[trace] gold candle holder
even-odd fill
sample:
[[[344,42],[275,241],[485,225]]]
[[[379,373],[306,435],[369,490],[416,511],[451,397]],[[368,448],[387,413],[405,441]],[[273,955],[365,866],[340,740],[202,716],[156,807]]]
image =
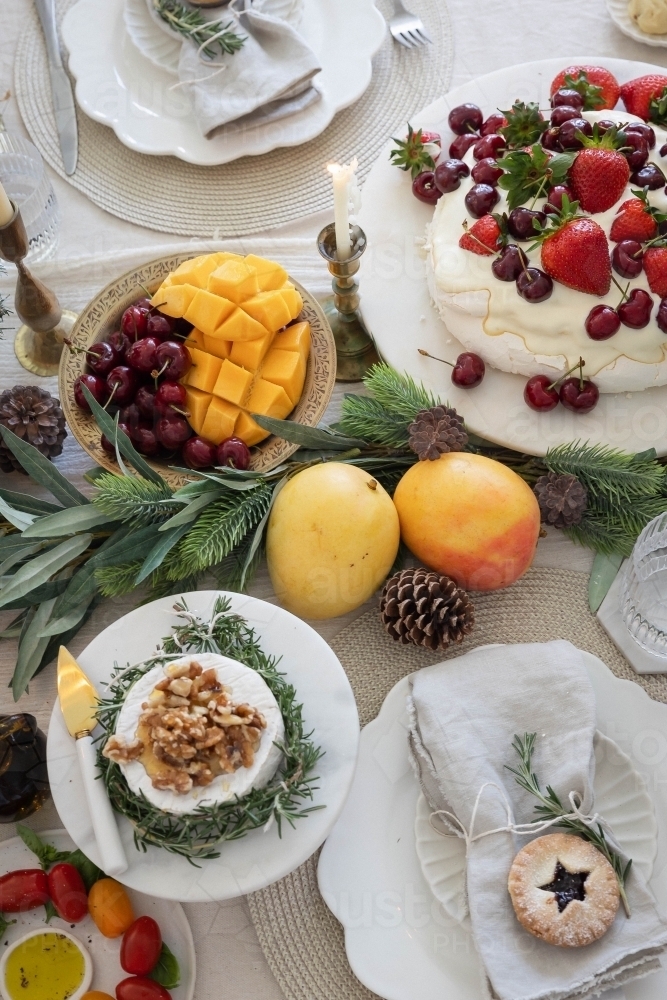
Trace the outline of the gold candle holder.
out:
[[[13,202],[14,214],[5,227],[0,227],[0,256],[5,260],[16,265],[18,273],[14,305],[15,311],[23,324],[16,333],[14,344],[16,356],[23,367],[38,376],[57,376],[64,340],[70,333],[77,317],[75,313],[62,309],[55,294],[29,272],[23,262],[29,250],[29,242],[20,211]]]
[[[336,380],[342,382],[360,381],[373,364],[379,363],[380,359],[374,344],[359,314],[359,304],[358,283],[353,279],[360,267],[360,260],[367,246],[365,233],[357,226],[350,226],[352,253],[346,260],[339,260],[336,247],[335,227],[333,223],[326,226],[320,233],[317,240],[318,249],[333,276],[332,286],[334,294],[323,301],[322,306],[333,331],[337,355],[337,369]]]

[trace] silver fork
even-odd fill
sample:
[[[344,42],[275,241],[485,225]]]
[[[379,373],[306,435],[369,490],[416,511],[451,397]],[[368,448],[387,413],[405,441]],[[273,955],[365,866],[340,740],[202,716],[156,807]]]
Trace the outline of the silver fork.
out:
[[[407,48],[416,47],[432,42],[420,18],[407,11],[400,0],[394,0],[394,16],[389,20],[388,25],[391,33],[395,40]]]

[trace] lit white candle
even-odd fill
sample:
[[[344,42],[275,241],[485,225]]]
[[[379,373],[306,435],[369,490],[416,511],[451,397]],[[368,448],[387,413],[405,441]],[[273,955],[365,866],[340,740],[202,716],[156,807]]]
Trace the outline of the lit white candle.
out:
[[[0,184],[0,228],[5,227],[11,220],[14,214],[14,209],[1,183]]]
[[[333,179],[334,203],[334,215],[337,255],[339,260],[347,260],[351,254],[351,239],[349,229],[349,221],[350,198],[358,162],[355,157],[349,165],[329,164],[328,169]]]

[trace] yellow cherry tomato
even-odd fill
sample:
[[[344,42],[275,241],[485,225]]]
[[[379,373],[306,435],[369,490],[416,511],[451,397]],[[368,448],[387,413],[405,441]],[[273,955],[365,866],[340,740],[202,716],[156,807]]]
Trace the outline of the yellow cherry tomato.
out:
[[[86,993],[80,1000],[115,1000],[107,993],[95,990]]]
[[[101,933],[106,937],[114,938],[123,934],[135,920],[131,902],[127,893],[123,886],[115,880],[110,878],[104,878],[93,884],[88,897],[88,905],[90,914]]]

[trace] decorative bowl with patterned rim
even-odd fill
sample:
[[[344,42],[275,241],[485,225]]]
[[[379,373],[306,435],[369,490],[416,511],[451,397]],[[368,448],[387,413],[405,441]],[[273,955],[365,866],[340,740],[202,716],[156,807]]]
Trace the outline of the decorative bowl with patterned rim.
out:
[[[127,307],[143,295],[142,286],[151,292],[155,291],[167,275],[192,255],[186,254],[161,257],[126,273],[109,284],[90,301],[80,314],[70,336],[74,347],[87,348],[119,327],[121,315]],[[309,322],[311,329],[311,346],[302,396],[288,419],[308,426],[316,426],[322,418],[331,397],[336,378],[336,352],[333,334],[323,311],[316,299],[302,286],[291,278],[303,298],[303,309],[298,319]],[[79,444],[97,464],[113,472],[119,472],[116,462],[102,449],[99,429],[92,416],[79,409],[74,402],[74,382],[85,371],[86,355],[64,348],[59,373],[59,393],[62,407],[71,432]],[[273,469],[292,455],[298,446],[272,435],[251,450],[251,470],[264,472]],[[175,489],[187,482],[188,476],[169,467],[166,460],[150,459],[149,464]]]

